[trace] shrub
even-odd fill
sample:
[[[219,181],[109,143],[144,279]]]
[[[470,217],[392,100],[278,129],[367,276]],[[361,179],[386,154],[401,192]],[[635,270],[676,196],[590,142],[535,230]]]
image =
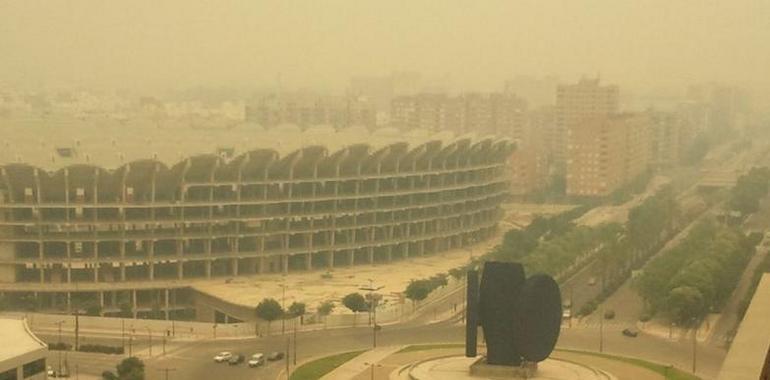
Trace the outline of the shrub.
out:
[[[605,319],[613,319],[615,316],[616,315],[614,310],[606,310],[603,315]]]
[[[591,314],[597,307],[597,305],[595,301],[591,301],[586,303],[580,308],[579,313],[580,316],[586,316]]]
[[[67,351],[72,349],[72,347],[70,344],[63,342],[57,342],[55,343],[49,343],[48,345],[48,349],[50,350],[63,351]]]
[[[83,352],[88,352],[109,354],[113,354],[122,355],[124,351],[123,347],[108,346],[104,345],[92,344],[84,344],[79,347],[78,351]]]

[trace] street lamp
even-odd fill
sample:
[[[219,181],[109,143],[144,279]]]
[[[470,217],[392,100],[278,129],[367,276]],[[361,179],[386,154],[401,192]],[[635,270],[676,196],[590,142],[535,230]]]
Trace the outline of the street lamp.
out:
[[[56,373],[61,373],[62,361],[62,353],[61,353],[64,348],[62,345],[62,324],[66,322],[63,320],[54,323],[58,325],[58,346],[59,344],[58,353],[58,372]]]
[[[603,327],[604,313],[604,309],[602,306],[601,311],[601,312],[599,316],[600,320],[599,329],[600,338],[599,345],[599,352],[602,353],[603,351]]]
[[[371,370],[370,371],[371,374],[370,379],[373,380],[375,379],[375,367],[383,367],[383,365],[375,363],[373,363],[365,362],[364,365],[369,366]]]
[[[698,333],[697,319],[692,317],[693,329],[692,352],[692,371],[694,375],[696,372],[697,346],[697,331]]]
[[[176,370],[176,368],[159,368],[158,371],[163,372],[164,372],[164,379],[167,380],[169,379],[169,372],[177,371]]]
[[[281,307],[285,314],[285,296],[287,285],[283,283],[279,285],[282,289]],[[285,333],[285,319],[283,316],[281,319],[281,325],[282,335],[286,334]]]
[[[149,354],[150,357],[152,357],[152,335],[151,331],[149,327],[147,327],[148,335]]]
[[[358,288],[361,290],[369,291],[369,298],[372,306],[371,308],[373,312],[372,315],[372,331],[373,347],[376,348],[377,344],[377,336],[376,338],[378,328],[376,320],[377,297],[375,297],[376,293],[374,292],[381,290],[385,286],[375,286],[372,279],[368,279],[369,283],[368,286],[363,286]]]

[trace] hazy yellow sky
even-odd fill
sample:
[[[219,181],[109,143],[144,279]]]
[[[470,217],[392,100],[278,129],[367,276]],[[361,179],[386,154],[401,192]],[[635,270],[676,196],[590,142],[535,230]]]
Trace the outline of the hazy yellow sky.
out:
[[[519,74],[543,75],[552,73],[566,79],[599,73],[609,81],[637,86],[677,85],[704,80],[768,83],[767,72],[770,67],[770,0],[611,0],[401,1],[321,0],[291,1],[233,0],[229,1],[165,0],[0,0],[0,83],[29,86],[94,86],[144,88],[184,87],[195,85],[273,85],[279,75],[287,87],[306,86],[343,90],[351,76],[385,74],[395,70],[415,70],[426,76],[451,78],[452,85],[463,88],[497,88],[503,80]]]

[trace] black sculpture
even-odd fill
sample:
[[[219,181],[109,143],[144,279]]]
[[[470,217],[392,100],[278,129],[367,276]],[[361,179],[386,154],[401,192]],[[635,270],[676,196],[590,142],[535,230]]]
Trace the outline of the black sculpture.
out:
[[[561,317],[561,295],[557,283],[548,275],[538,274],[526,279],[522,265],[517,263],[485,262],[480,287],[476,270],[468,272],[468,298],[466,336],[466,357],[476,357],[477,325],[482,326],[487,348],[487,364],[518,366],[524,361],[537,362],[544,360],[549,356],[555,346],[560,331]]]

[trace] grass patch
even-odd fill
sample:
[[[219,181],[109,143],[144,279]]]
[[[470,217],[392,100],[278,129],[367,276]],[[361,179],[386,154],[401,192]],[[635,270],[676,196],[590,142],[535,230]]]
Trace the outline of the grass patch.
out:
[[[428,350],[441,349],[462,348],[466,346],[463,344],[456,343],[452,344],[434,344],[414,345],[410,345],[404,348],[396,353],[404,353],[420,351]]]
[[[365,351],[354,351],[356,352],[351,352],[334,355],[315,360],[302,365],[295,370],[290,376],[290,380],[316,380],[320,378],[351,359],[363,353]]]
[[[673,367],[667,369],[667,366],[639,359],[612,355],[607,354],[565,349],[558,349],[555,351],[559,351],[594,356],[624,362],[648,369],[663,376],[668,380],[701,380],[701,378],[689,373]]]

